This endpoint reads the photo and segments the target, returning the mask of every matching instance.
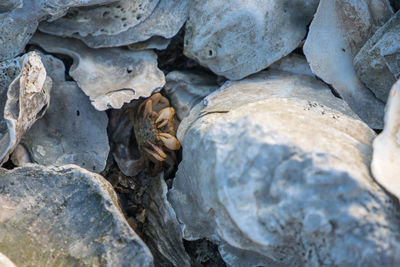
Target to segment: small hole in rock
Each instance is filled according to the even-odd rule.
[[[76,112],[77,116],[80,116],[80,111],[78,109]]]
[[[128,19],[125,17],[124,17],[120,20],[125,21]]]
[[[142,15],[140,14],[136,16],[136,19],[139,20],[141,19]]]
[[[213,51],[211,50],[208,51],[209,56],[212,56],[213,55]]]
[[[109,15],[111,13],[109,11],[105,11],[103,14],[103,17],[105,17]]]
[[[127,73],[130,73],[134,70],[130,67],[127,68]]]

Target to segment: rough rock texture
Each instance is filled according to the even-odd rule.
[[[13,164],[17,167],[21,167],[25,165],[33,162],[30,155],[29,151],[27,150],[25,146],[20,143],[21,144],[18,144],[12,153],[10,158]]]
[[[65,54],[72,57],[74,62],[69,71],[70,76],[73,77],[85,94],[89,96],[93,106],[100,111],[110,108],[121,108],[123,104],[140,97],[147,97],[164,86],[165,82],[164,74],[157,68],[157,57],[155,53],[151,51],[132,51],[120,48],[106,49],[92,49],[87,47],[78,40],[68,39],[37,33],[31,40],[32,43],[38,45],[49,52]]]
[[[385,117],[385,127],[381,134],[374,140],[373,147],[373,157],[371,165],[371,170],[374,177],[384,188],[400,199],[400,82],[397,82],[393,87],[389,95]]]
[[[63,36],[71,36],[74,34],[78,34],[82,36],[90,35],[95,36],[103,34],[110,35],[114,35],[125,31],[130,28],[135,26],[144,21],[153,11],[160,0],[132,1],[128,1],[115,1],[107,5],[100,5],[85,7],[71,8],[65,16],[51,23],[51,27],[55,27],[59,28],[62,25]]]
[[[48,0],[21,0],[13,1],[7,0],[0,3],[0,61],[10,59],[21,53],[36,30],[39,22],[45,19],[56,18],[65,14],[69,7],[83,6],[109,2],[114,0],[76,0],[72,1]]]
[[[364,43],[371,37],[373,33],[389,19],[392,14],[391,8],[388,1],[384,0],[321,0],[313,21],[311,24],[307,39],[304,46],[304,52],[313,72],[323,80],[332,86],[348,104],[360,117],[364,121],[371,127],[377,129],[381,129],[383,125],[384,104],[374,96],[375,95],[363,85],[357,77],[353,64],[353,60],[356,54]]]
[[[311,77],[272,72],[261,73],[239,82],[229,82],[191,110],[191,114],[179,125],[187,128],[183,143],[183,154],[169,198],[178,218],[183,224],[184,238],[191,240],[207,237],[217,243],[222,256],[227,263],[233,266],[334,266],[397,265],[400,261],[400,211],[392,200],[372,179],[369,174],[372,141],[375,135],[364,123],[354,117],[343,101],[334,97],[327,86]]]
[[[186,26],[184,54],[212,70],[216,74],[224,76],[230,79],[236,80],[257,72],[265,68],[297,48],[306,34],[307,28],[318,5],[318,0],[259,0],[255,1],[241,0],[228,1],[196,0],[190,2],[189,16]]]
[[[83,23],[78,21],[71,24],[68,18],[63,18],[50,23],[44,22],[39,25],[39,29],[44,32],[56,35],[74,37],[82,40],[90,47],[96,48],[121,46],[144,41],[154,36],[160,36],[168,39],[176,35],[186,20],[189,0],[160,0],[158,4],[153,11],[148,17],[140,16],[140,19],[145,19],[144,21],[125,30],[119,33],[109,34],[102,33],[94,35],[86,35],[81,32],[81,27],[74,27],[72,30],[71,26],[78,26]],[[135,20],[137,17],[130,15],[114,17],[114,19],[108,15],[112,14],[108,12],[107,18],[120,23],[122,18],[131,19]],[[101,29],[100,25],[91,25],[96,29]],[[147,1],[148,6],[156,1]],[[76,15],[71,18],[77,19]]]
[[[216,79],[210,75],[205,73],[184,71],[172,71],[166,76],[166,80],[165,91],[169,98],[171,102],[171,106],[173,106],[178,120],[181,120],[189,114],[191,108],[199,102],[206,96],[217,89]]]
[[[386,102],[392,85],[400,78],[400,12],[397,12],[385,25],[380,28],[375,33],[366,43],[358,53],[354,59],[354,65],[358,76],[363,83],[382,101]]]
[[[146,204],[146,229],[144,233],[144,239],[151,250],[155,258],[166,258],[165,262],[171,264],[174,266],[190,266],[190,259],[184,248],[182,238],[182,232],[180,224],[177,219],[174,211],[167,199],[167,194],[168,190],[163,175],[158,175],[157,177],[153,177],[149,186],[148,193],[149,198]]]
[[[153,258],[145,244],[141,241],[125,220],[117,202],[117,197],[111,185],[101,176],[87,171],[74,165],[68,165],[58,168],[47,168],[37,165],[10,170],[0,169],[0,237],[0,250],[19,266],[111,266],[152,266]]]
[[[75,164],[90,171],[96,172],[100,172],[105,168],[106,162],[110,148],[108,142],[107,132],[108,118],[105,112],[101,112],[94,109],[87,97],[80,89],[75,82],[65,80],[64,76],[65,70],[63,62],[51,56],[42,56],[44,65],[49,75],[53,81],[53,87],[51,93],[51,100],[49,108],[43,118],[36,122],[33,126],[23,138],[22,142],[29,150],[34,162],[44,165],[49,165],[60,166],[68,164]]]
[[[9,260],[6,256],[1,253],[0,254],[0,266],[5,267],[16,267],[14,263]]]
[[[49,78],[43,65],[39,54],[34,51],[21,57],[11,60],[5,61],[0,64],[0,154],[0,160],[3,164],[8,159],[9,155],[17,145],[23,135],[33,124],[38,119],[44,114],[48,106],[50,99],[49,93],[52,85],[51,77]]]

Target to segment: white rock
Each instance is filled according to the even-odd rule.
[[[374,177],[385,189],[400,199],[400,80],[393,87],[389,95],[385,117],[385,127],[381,134],[376,137],[373,144],[373,159],[371,165],[371,170]]]
[[[120,48],[106,49],[92,49],[87,47],[78,40],[61,38],[53,36],[38,33],[32,38],[31,42],[40,46],[48,52],[65,54],[71,56],[74,62],[70,69],[69,73],[78,84],[85,94],[89,96],[93,106],[100,111],[110,108],[121,108],[123,104],[140,97],[147,97],[164,86],[165,82],[164,74],[157,68],[157,58],[155,53],[151,51],[132,51]]]
[[[153,258],[148,248],[127,223],[118,204],[118,198],[111,185],[104,178],[99,175],[73,165],[67,165],[57,168],[48,168],[38,165],[31,165],[11,170],[0,169],[0,186],[1,190],[0,199],[0,246],[3,253],[19,266],[153,266]]]
[[[386,102],[392,85],[400,78],[400,12],[397,12],[386,24],[377,30],[373,36],[369,39],[358,53],[354,59],[354,64],[357,74],[360,79],[376,96],[378,98],[384,102]]]
[[[1,252],[0,254],[0,266],[5,267],[16,267],[16,265],[12,262],[4,255]]]
[[[311,25],[307,39],[304,46],[304,52],[313,72],[323,80],[332,86],[349,105],[370,127],[378,129],[383,127],[384,104],[375,97],[360,81],[357,77],[353,64],[353,58],[362,46],[375,31],[389,19],[392,14],[391,8],[387,0],[382,0],[321,0],[317,12]]]
[[[39,29],[44,32],[61,36],[68,36],[80,39],[90,47],[96,48],[121,46],[139,42],[145,41],[153,37],[161,36],[161,37],[169,39],[176,35],[186,20],[187,16],[189,0],[172,1],[170,0],[160,0],[151,15],[147,17],[144,21],[117,34],[111,34],[87,35],[79,34],[81,29],[80,27],[76,27],[75,30],[70,30],[70,23],[62,19],[50,23],[44,22],[39,25]],[[115,20],[119,21],[120,17]]]
[[[208,74],[204,73],[200,73],[185,71],[172,71],[166,76],[166,80],[165,91],[169,98],[171,102],[171,106],[174,107],[176,116],[177,116],[178,120],[181,120],[189,114],[191,108],[199,102],[206,96],[218,88],[215,78]]]
[[[244,0],[224,1],[202,0],[191,1],[185,35],[184,50],[185,55],[195,60],[215,73],[233,80],[237,80],[261,70],[265,68],[297,48],[306,35],[307,28],[318,5],[318,0],[260,0],[254,1]]]
[[[31,52],[21,57],[11,60],[5,61],[0,64],[0,119],[0,161],[3,163],[8,160],[10,154],[18,144],[21,138],[29,129],[37,119],[44,115],[48,106],[50,99],[50,91],[52,84],[51,78],[47,74],[40,57],[37,52]]]
[[[195,119],[185,126],[187,130],[182,144],[183,154],[169,198],[178,218],[183,224],[184,238],[191,240],[206,238],[218,243],[223,259],[232,266],[331,266],[396,265],[400,260],[400,212],[389,196],[375,183],[369,173],[372,140],[376,136],[370,128],[354,116],[344,102],[330,94],[330,89],[321,82],[308,76],[279,73],[261,73],[242,81],[226,83],[222,89],[207,97],[200,111],[194,116],[197,106],[190,113]],[[183,119],[190,121],[190,116]]]
[[[47,166],[49,165],[58,166],[69,164],[74,164],[93,172],[100,172],[104,170],[107,158],[110,150],[107,133],[108,117],[104,110],[101,112],[94,109],[89,100],[76,84],[76,82],[66,81],[64,77],[65,70],[63,62],[52,56],[42,56],[44,65],[49,75],[53,80],[53,87],[51,93],[51,101],[48,110],[42,119],[38,120],[22,139],[22,143],[28,148],[34,162]]]

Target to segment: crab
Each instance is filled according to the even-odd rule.
[[[167,98],[158,93],[157,93],[142,101],[137,108],[134,115],[133,122],[134,131],[139,151],[144,161],[145,167],[147,171],[150,171],[150,163],[154,163],[154,168],[152,174],[154,176],[160,171],[163,163],[167,163],[170,167],[173,166],[176,160],[175,155],[173,151],[180,149],[180,143],[176,138],[176,127],[174,117],[175,110],[171,107]]]

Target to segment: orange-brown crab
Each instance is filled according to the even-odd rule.
[[[152,174],[153,175],[157,174],[160,170],[163,162],[166,162],[169,166],[173,166],[176,160],[175,155],[172,151],[180,149],[180,142],[175,138],[176,132],[176,127],[174,118],[175,108],[170,107],[168,99],[163,96],[159,93],[157,93],[142,101],[139,105],[134,115],[133,124],[136,139],[139,151],[144,161],[147,170],[150,170],[150,161],[155,165]]]

